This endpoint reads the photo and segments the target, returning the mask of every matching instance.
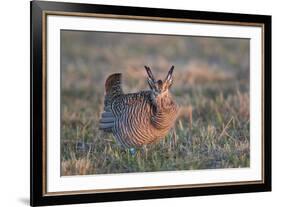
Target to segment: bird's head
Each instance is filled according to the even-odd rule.
[[[147,80],[148,83],[150,88],[155,94],[156,96],[166,94],[172,85],[173,84],[173,80],[172,73],[173,75],[174,66],[172,66],[168,72],[168,73],[165,79],[163,80],[156,80],[154,77],[150,68],[146,66],[144,66],[146,70],[148,75]]]

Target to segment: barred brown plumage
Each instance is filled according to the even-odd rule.
[[[174,66],[171,67],[164,81],[160,80],[156,81],[149,67],[145,66],[148,75],[147,80],[151,90],[146,91],[142,91],[135,93],[124,94],[121,85],[121,79],[122,75],[119,73],[113,74],[108,77],[105,84],[105,89],[104,110],[101,115],[100,122],[100,129],[106,132],[111,132],[119,143],[124,147],[132,148],[133,147],[140,147],[144,145],[149,144],[166,136],[173,125],[176,119],[178,111],[178,106],[169,92],[169,88],[171,87],[173,81],[172,76]]]

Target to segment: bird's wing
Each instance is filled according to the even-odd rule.
[[[141,91],[143,92],[135,93],[125,94],[119,97],[118,97],[114,100],[113,101],[111,106],[111,110],[115,117],[116,117],[124,113],[127,113],[129,108],[138,106],[137,105],[145,104],[144,103],[146,99],[148,103],[152,104],[152,102],[150,96],[150,91]]]

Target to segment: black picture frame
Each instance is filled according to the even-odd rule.
[[[31,9],[31,25],[30,30],[31,34],[30,39],[31,43],[30,47],[31,53],[30,59],[31,65],[30,71],[31,77],[31,86],[30,90],[31,94],[31,122],[30,129],[31,133],[30,152],[31,171],[30,178],[30,205],[35,206],[69,204],[129,200],[162,198],[192,196],[256,192],[271,191],[271,16],[212,12],[195,11],[164,9],[100,5],[73,3],[45,2],[36,1],[32,1],[30,5]],[[74,12],[76,13],[89,14],[93,13],[106,15],[131,16],[151,18],[168,18],[181,20],[188,19],[211,22],[213,24],[230,22],[240,24],[246,23],[261,24],[264,31],[263,40],[264,44],[263,51],[264,78],[263,87],[264,92],[263,101],[264,111],[263,109],[264,137],[264,161],[263,172],[264,178],[262,183],[255,183],[218,186],[201,186],[165,189],[139,190],[116,192],[92,193],[75,193],[58,195],[56,194],[45,195],[44,190],[45,180],[43,166],[46,161],[46,152],[44,144],[43,134],[46,133],[46,116],[44,120],[44,113],[46,113],[46,71],[43,71],[43,66],[45,49],[43,46],[44,40],[43,36],[46,11],[51,12],[63,12],[69,15]]]

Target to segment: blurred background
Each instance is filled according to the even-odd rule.
[[[162,171],[250,167],[249,110],[249,39],[241,39],[206,37],[177,36],[77,31],[61,31],[61,71],[62,77],[61,106],[61,131],[61,175],[72,175]],[[171,92],[181,109],[175,126],[165,138],[159,142],[138,150],[136,155],[132,156],[125,150],[120,148],[111,134],[107,134],[98,130],[99,116],[103,109],[104,85],[105,80],[110,74],[118,72],[123,73],[123,86],[124,92],[135,92],[148,89],[144,65],[150,66],[157,79],[164,79],[171,65],[175,65],[174,80]]]

